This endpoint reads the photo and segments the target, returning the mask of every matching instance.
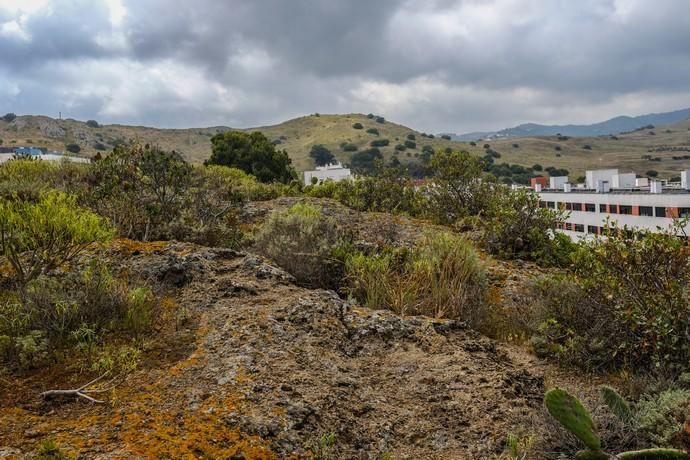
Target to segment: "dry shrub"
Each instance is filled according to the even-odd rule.
[[[449,233],[426,234],[415,249],[389,249],[381,253],[370,255],[359,253],[347,258],[346,268],[351,294],[369,308],[388,308],[400,314],[419,315],[462,319],[471,324],[479,324],[485,316],[486,276],[485,270],[471,244],[459,237]]]
[[[295,277],[300,284],[310,287],[319,287],[336,288],[338,281],[338,263],[333,256],[333,252],[342,240],[342,234],[333,220],[323,215],[321,208],[307,204],[297,204],[286,210],[273,213],[262,227],[256,238],[256,248],[259,253],[271,259]]]

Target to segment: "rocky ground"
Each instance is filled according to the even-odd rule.
[[[471,330],[460,322],[418,317],[402,318],[388,311],[372,311],[347,303],[331,291],[311,290],[297,286],[290,275],[256,255],[179,243],[155,243],[142,250],[125,246],[115,247],[108,256],[132,274],[155,283],[171,294],[190,320],[176,330],[161,332],[147,350],[142,365],[106,397],[109,403],[100,405],[71,400],[43,401],[38,394],[46,389],[76,387],[94,377],[88,371],[80,374],[59,366],[29,375],[0,375],[0,458],[30,458],[40,440],[53,438],[69,453],[95,459],[148,458],[261,459],[294,458],[367,459],[484,459],[502,453],[507,433],[535,434],[542,441],[558,435],[543,413],[542,398],[546,386],[556,378],[549,368],[517,346],[501,344]],[[492,267],[500,301],[512,302],[521,296],[507,267]],[[398,236],[417,231],[411,222],[392,217]],[[367,228],[369,216],[353,214],[345,219]],[[568,380],[571,387],[583,386],[582,380]],[[333,444],[324,441],[332,434]]]

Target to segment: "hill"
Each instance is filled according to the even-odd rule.
[[[585,125],[576,125],[572,124],[562,125],[544,125],[532,123],[527,123],[494,132],[476,132],[459,135],[451,135],[455,140],[468,141],[480,139],[491,139],[525,137],[562,135],[576,137],[609,135],[632,131],[649,126],[665,125],[677,123],[690,118],[690,108],[669,112],[655,113],[632,117],[628,116],[619,116],[602,122]]]
[[[690,121],[686,120],[675,124],[647,130],[639,130],[616,136],[579,137],[563,136],[535,136],[516,139],[503,138],[485,142],[459,142],[430,136],[402,125],[361,114],[327,115],[315,115],[296,118],[276,125],[251,128],[246,131],[261,131],[289,154],[296,168],[301,171],[314,166],[308,155],[311,145],[322,144],[331,150],[340,161],[347,163],[354,152],[343,150],[344,143],[351,144],[359,150],[369,148],[371,141],[387,139],[388,145],[380,148],[386,158],[398,157],[402,163],[417,161],[425,145],[437,150],[448,148],[466,150],[481,156],[485,154],[484,144],[488,143],[491,149],[499,153],[496,163],[505,162],[530,167],[537,163],[544,167],[566,168],[574,178],[584,174],[585,169],[613,167],[642,174],[649,170],[656,170],[661,178],[677,176],[681,170],[690,168]],[[231,129],[223,126],[185,129],[163,129],[139,126],[115,125],[103,125],[92,127],[83,122],[70,119],[58,120],[43,116],[21,116],[9,123],[0,120],[0,137],[3,147],[12,146],[31,145],[62,151],[68,143],[77,143],[81,148],[80,154],[91,156],[102,150],[108,150],[119,143],[135,140],[144,143],[159,144],[163,149],[180,151],[190,162],[200,163],[210,156],[210,138],[216,133]],[[404,143],[410,135],[414,137],[414,147],[398,152],[394,146]],[[355,123],[360,123],[363,129],[353,129]],[[370,129],[376,129],[378,134],[369,133]]]

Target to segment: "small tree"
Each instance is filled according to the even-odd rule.
[[[410,140],[406,140],[404,143],[405,147],[408,148],[412,149],[416,149],[416,144],[414,141]]]
[[[72,153],[78,153],[81,151],[81,147],[78,144],[72,143],[66,145],[66,150]]]
[[[363,125],[361,123],[357,122],[352,125],[353,130],[354,129],[359,130],[363,129]]]
[[[378,136],[379,134],[379,132],[377,128],[370,128],[366,130],[367,133],[372,134]]]
[[[77,205],[76,196],[54,191],[42,194],[37,204],[19,200],[8,200],[0,199],[0,254],[6,257],[15,272],[18,283],[22,286],[46,271],[57,267],[71,260],[92,243],[108,241],[113,235],[113,231],[101,217]]]
[[[16,114],[12,113],[7,113],[2,117],[3,121],[4,121],[8,123],[11,122],[17,118]]]
[[[415,134],[411,133],[407,135],[407,139],[413,141],[417,140],[416,139],[416,138]],[[424,137],[426,137],[425,135]]]
[[[446,134],[445,134],[441,136],[442,139],[447,140],[451,140],[451,136]]]
[[[648,170],[646,173],[647,176],[650,177],[656,177],[658,176],[658,172],[655,170]]]
[[[309,155],[314,161],[317,166],[321,166],[329,164],[334,162],[335,158],[331,151],[321,144],[317,144],[312,147]]]
[[[272,143],[260,132],[247,133],[236,131],[229,131],[217,134],[211,138],[212,146],[212,155],[204,164],[211,165],[220,165],[240,169],[255,176],[261,182],[277,182],[287,183],[296,178],[296,173],[292,167],[290,158],[285,150],[278,151]]]
[[[88,120],[86,123],[86,125],[92,128],[98,128],[100,127],[99,123],[95,120]]]

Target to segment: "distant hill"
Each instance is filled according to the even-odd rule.
[[[449,148],[468,151],[483,157],[486,153],[485,144],[500,157],[494,158],[495,164],[504,162],[530,167],[536,164],[546,167],[566,168],[574,178],[584,174],[585,169],[613,168],[645,174],[649,170],[657,171],[660,177],[671,177],[679,175],[679,171],[690,168],[690,120],[664,125],[649,122],[650,118],[636,117],[637,123],[654,124],[656,128],[633,131],[627,134],[581,137],[568,135],[566,130],[556,130],[561,136],[552,135],[515,138],[504,137],[478,142],[463,142],[444,139],[439,136],[431,137],[406,126],[361,114],[314,114],[293,119],[276,125],[252,128],[246,131],[261,131],[280,148],[287,151],[297,170],[302,171],[314,167],[308,153],[313,145],[322,144],[331,150],[338,160],[347,163],[354,152],[346,149],[362,150],[370,147],[372,141],[387,139],[389,144],[380,148],[386,159],[397,157],[403,164],[417,161],[426,145],[437,151]],[[2,147],[23,146],[35,146],[63,152],[67,144],[75,143],[81,147],[80,154],[89,157],[101,150],[104,154],[116,144],[133,140],[143,143],[158,144],[162,149],[179,151],[188,161],[199,164],[209,157],[211,152],[210,139],[214,134],[232,129],[224,126],[182,129],[162,129],[142,126],[110,125],[89,126],[87,123],[71,119],[61,120],[43,116],[20,116],[11,122],[0,121],[0,138]],[[407,141],[414,142],[414,146],[398,152],[394,147]],[[355,129],[356,123],[362,124],[362,129]],[[375,128],[379,134],[367,132]]]
[[[601,122],[588,125],[544,125],[532,123],[528,123],[494,132],[475,132],[458,135],[453,133],[451,137],[455,140],[468,141],[482,139],[516,138],[525,137],[562,135],[576,137],[597,136],[623,133],[632,131],[649,126],[673,124],[690,118],[690,108],[669,112],[648,114],[634,117],[620,116]]]

